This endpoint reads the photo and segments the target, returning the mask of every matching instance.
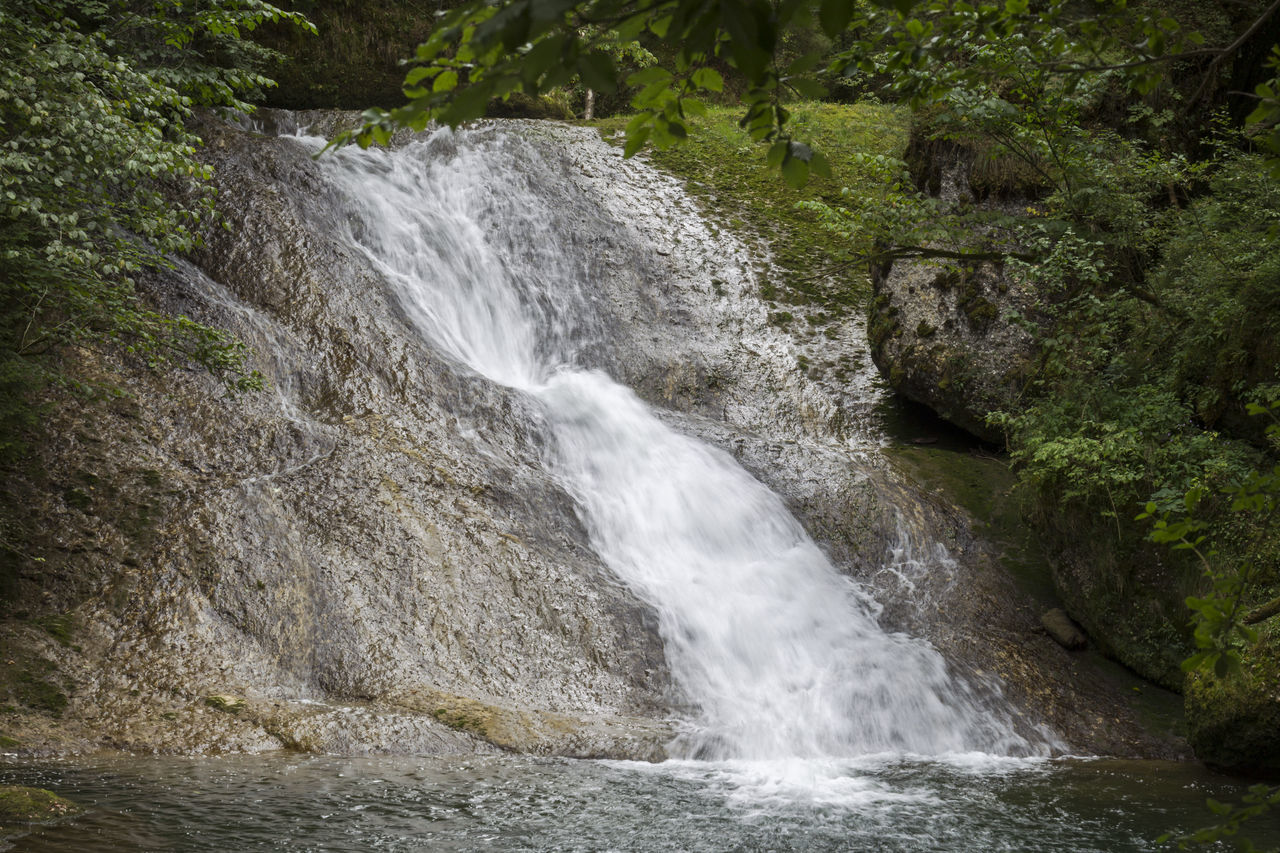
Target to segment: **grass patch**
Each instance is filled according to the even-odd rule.
[[[870,288],[863,266],[852,262],[840,240],[821,228],[814,213],[796,209],[797,201],[819,200],[834,206],[844,202],[843,190],[880,197],[884,189],[868,180],[854,160],[858,154],[901,157],[905,150],[910,118],[905,108],[873,104],[803,103],[792,105],[791,129],[796,139],[807,142],[825,154],[832,166],[832,178],[813,177],[803,189],[792,189],[765,160],[767,145],[754,143],[738,126],[739,108],[710,107],[707,116],[690,121],[688,142],[664,151],[651,150],[647,156],[657,165],[684,180],[689,192],[700,201],[712,221],[727,229],[752,231],[764,239],[786,280],[764,282],[761,297],[775,302],[821,306],[831,321],[863,307]],[[594,122],[606,139],[614,140],[630,117],[620,116]]]

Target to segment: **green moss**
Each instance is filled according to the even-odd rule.
[[[925,320],[921,320],[916,329],[916,335],[920,338],[926,338],[931,336],[936,332],[937,328]]]
[[[55,820],[80,813],[81,808],[71,801],[49,791],[43,789],[0,785],[0,832],[9,833],[15,830],[17,825]]]
[[[819,227],[815,213],[796,209],[796,202],[812,198],[835,206],[848,204],[841,191],[846,187],[855,192],[881,192],[877,186],[859,178],[853,154],[900,156],[906,141],[908,113],[899,107],[864,104],[797,103],[792,105],[791,129],[797,139],[809,141],[825,154],[832,165],[832,178],[813,177],[805,188],[794,190],[765,161],[767,146],[753,143],[737,124],[741,112],[733,108],[711,107],[707,116],[692,123],[687,144],[648,154],[656,164],[686,180],[689,192],[700,200],[711,218],[730,228],[748,228],[767,242],[774,260],[786,275],[786,280],[761,289],[763,298],[819,306],[835,319],[865,304],[870,288],[860,265],[849,265],[841,243]],[[597,121],[605,138],[616,142],[627,116]]]
[[[42,628],[63,646],[70,647],[75,627],[75,619],[69,614],[41,616],[33,620],[34,624]]]
[[[30,644],[9,639],[0,641],[0,698],[6,703],[0,710],[14,712],[21,708],[55,717],[60,716],[68,703],[68,698],[61,685],[56,665],[32,651]]]
[[[488,728],[486,719],[478,714],[473,714],[461,709],[440,707],[431,711],[431,715],[441,723],[451,728],[484,737]]]
[[[899,321],[885,313],[873,313],[870,318],[867,330],[868,340],[873,352],[878,352],[900,329]]]
[[[1183,552],[1173,552],[1144,541],[1134,526],[1117,524],[1115,519],[1102,517],[1079,505],[1044,504],[1038,497],[1032,512],[1037,528],[1054,560],[1055,582],[1066,608],[1107,654],[1144,677],[1177,692],[1183,688],[1182,660],[1192,652],[1185,597],[1201,593],[1202,577]]]
[[[952,267],[948,267],[937,274],[931,279],[931,285],[940,290],[945,291],[949,290],[959,284],[961,280],[960,271]]]
[[[60,717],[68,702],[68,698],[58,685],[41,672],[30,669],[23,669],[17,674],[14,694],[18,701],[30,708],[47,713],[54,717]]]
[[[0,735],[0,748],[12,748],[21,746],[21,741],[5,735]]]
[[[998,549],[1002,564],[1018,582],[1021,588],[1045,606],[1056,606],[1058,601],[1054,591],[1049,567],[1038,538],[1025,521],[1027,506],[1023,494],[1015,488],[1017,478],[1005,459],[942,446],[894,446],[885,451],[890,459],[915,480],[941,490],[949,500],[965,509],[978,522],[974,531]]]
[[[975,328],[985,328],[998,317],[998,310],[996,306],[985,298],[978,296],[966,302],[964,306],[964,311],[970,322]]]
[[[238,714],[245,708],[244,699],[229,695],[220,694],[206,697],[204,701],[208,707],[234,715]]]

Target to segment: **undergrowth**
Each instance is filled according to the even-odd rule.
[[[819,200],[835,204],[850,193],[882,197],[882,185],[865,180],[857,155],[902,157],[911,118],[904,107],[865,103],[851,105],[808,102],[790,105],[792,133],[823,153],[831,163],[831,178],[813,176],[805,187],[794,190],[765,159],[768,146],[755,143],[738,125],[741,109],[711,106],[704,117],[691,120],[688,142],[665,150],[650,150],[646,156],[655,164],[685,180],[689,192],[698,199],[713,221],[733,230],[744,230],[759,235],[766,243],[784,280],[763,282],[761,296],[773,302],[817,306],[834,319],[862,309],[870,292],[864,265],[849,256],[845,243],[823,231],[814,212],[796,208],[800,201]],[[619,116],[594,122],[607,140],[618,141],[629,117]]]

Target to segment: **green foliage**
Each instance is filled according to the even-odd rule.
[[[195,107],[248,108],[245,99],[270,82],[250,69],[269,54],[242,36],[265,21],[287,20],[306,27],[304,19],[257,0],[218,0],[195,9],[175,0],[154,3],[13,1],[0,8],[0,297],[0,383],[7,393],[0,414],[0,452],[15,450],[21,433],[37,419],[29,399],[45,384],[64,381],[55,360],[62,347],[116,346],[154,365],[173,358],[198,364],[224,375],[232,388],[256,387],[261,379],[243,368],[244,347],[222,331],[148,309],[134,295],[135,278],[142,271],[170,264],[166,257],[192,248],[214,212],[209,170],[195,157],[199,139],[184,127]]]
[[[7,474],[0,520],[0,548],[7,585],[13,565],[44,562],[29,544],[33,525],[20,520],[13,475],[41,425],[41,403],[54,391],[117,393],[110,388],[85,387],[62,360],[69,351],[122,353],[150,366],[184,362],[213,371],[233,391],[261,387],[261,376],[246,367],[244,346],[224,331],[149,308],[135,292],[138,276],[170,265],[172,256],[197,246],[201,232],[215,221],[209,169],[196,156],[200,141],[186,126],[196,108],[240,110],[268,81],[253,68],[272,57],[245,36],[267,21],[309,27],[302,17],[257,0],[207,0],[197,6],[175,0],[9,0],[0,6],[0,465]],[[49,687],[44,704],[54,707],[62,694]],[[27,692],[43,690],[43,681],[32,676]]]
[[[419,46],[405,82],[409,103],[394,110],[369,110],[363,129],[352,135],[359,144],[386,143],[395,127],[423,128],[432,118],[453,126],[482,115],[489,101],[521,91],[533,96],[564,84],[576,74],[601,92],[633,87],[635,116],[626,129],[628,154],[648,143],[664,149],[688,137],[688,119],[703,112],[702,98],[724,88],[719,68],[730,67],[742,83],[740,125],[755,141],[770,143],[770,160],[795,187],[812,173],[827,176],[831,167],[823,154],[790,134],[788,97],[821,98],[826,90],[811,75],[821,65],[838,78],[873,73],[888,75],[897,91],[919,102],[939,100],[958,90],[1027,65],[1042,66],[1072,80],[1099,65],[1110,51],[1148,59],[1182,45],[1184,39],[1175,20],[1133,12],[1123,0],[1090,4],[1087,9],[1059,0],[1032,11],[1022,2],[968,4],[937,0],[823,0],[819,3],[730,0],[711,5],[691,0],[508,0],[495,5],[486,0],[472,0],[446,14],[426,42]],[[629,73],[619,67],[609,46],[643,38],[662,45],[671,62]],[[1142,63],[1126,75],[1135,87],[1149,88],[1160,74]],[[794,56],[797,43],[812,48]],[[811,38],[819,29],[826,39]]]
[[[1280,465],[1251,471],[1221,490],[1229,501],[1228,511],[1249,517],[1249,528],[1254,531],[1253,540],[1236,554],[1224,555],[1207,540],[1217,527],[1200,512],[1209,490],[1199,484],[1187,490],[1177,503],[1162,508],[1156,501],[1149,501],[1137,519],[1155,518],[1151,541],[1195,553],[1211,586],[1204,597],[1189,597],[1186,603],[1193,613],[1194,635],[1198,651],[1183,663],[1184,671],[1207,670],[1222,678],[1241,670],[1240,646],[1258,643],[1258,631],[1245,622],[1244,612],[1259,572],[1259,558],[1263,541],[1274,533],[1273,524],[1280,509]],[[1267,437],[1280,449],[1280,398],[1267,405],[1249,404],[1250,414],[1269,416],[1272,421],[1266,428]]]
[[[1257,463],[1257,451],[1222,435],[1224,427],[1241,437],[1251,437],[1243,412],[1275,385],[1278,357],[1273,344],[1280,329],[1277,256],[1280,240],[1272,229],[1280,212],[1280,187],[1266,175],[1257,158],[1231,154],[1204,163],[1166,163],[1129,145],[1116,145],[1139,169],[1111,157],[1100,172],[1111,177],[1110,197],[1089,202],[1092,213],[1028,227],[1022,240],[1038,262],[1010,266],[1032,284],[1038,303],[1035,320],[1041,363],[1019,411],[997,414],[1029,484],[1061,500],[1093,502],[1109,517],[1128,516],[1128,508],[1151,494],[1180,495],[1195,487],[1213,492],[1244,477]],[[1183,208],[1161,211],[1140,203],[1160,184],[1149,177],[1208,180],[1210,194]]]
[[[1253,538],[1245,547],[1223,555],[1209,539],[1223,533],[1224,524],[1206,521],[1200,509],[1208,493],[1200,486],[1189,489],[1177,504],[1163,508],[1152,500],[1138,519],[1154,519],[1151,540],[1196,554],[1210,583],[1209,593],[1201,597],[1189,597],[1185,603],[1192,612],[1197,651],[1183,662],[1184,671],[1225,680],[1242,674],[1242,650],[1259,642],[1259,631],[1248,623],[1275,615],[1264,609],[1257,615],[1246,615],[1246,604],[1258,587],[1264,542],[1274,534],[1275,520],[1280,507],[1280,464],[1267,469],[1257,469],[1224,490],[1231,513],[1245,517]],[[1237,807],[1210,799],[1206,805],[1221,820],[1175,839],[1180,850],[1236,838],[1244,823],[1280,806],[1280,788],[1256,784]],[[1276,448],[1280,448],[1280,399],[1273,399],[1268,405],[1249,404],[1249,414],[1271,420],[1264,432]],[[1256,851],[1251,841],[1242,837],[1236,849]],[[1269,683],[1262,688],[1269,692],[1273,684]]]
[[[1277,71],[1277,76],[1257,86],[1255,92],[1258,99],[1258,104],[1254,111],[1246,118],[1246,124],[1253,132],[1256,138],[1274,154],[1267,163],[1273,177],[1280,179],[1280,44],[1273,47],[1266,66]]]

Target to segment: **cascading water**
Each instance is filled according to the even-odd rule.
[[[670,751],[687,758],[736,759],[836,758],[883,752],[1028,754],[1036,748],[1014,732],[1004,712],[986,707],[969,687],[949,674],[943,658],[924,641],[881,630],[876,603],[834,568],[777,497],[726,454],[667,427],[630,391],[585,364],[583,354],[605,336],[594,311],[588,247],[567,245],[554,203],[528,185],[529,170],[550,168],[516,138],[496,132],[438,133],[394,151],[345,149],[321,159],[328,175],[344,194],[352,240],[391,284],[411,321],[440,349],[494,381],[520,390],[541,401],[555,442],[548,463],[576,501],[595,548],[610,567],[656,609],[672,671],[698,713]]]

